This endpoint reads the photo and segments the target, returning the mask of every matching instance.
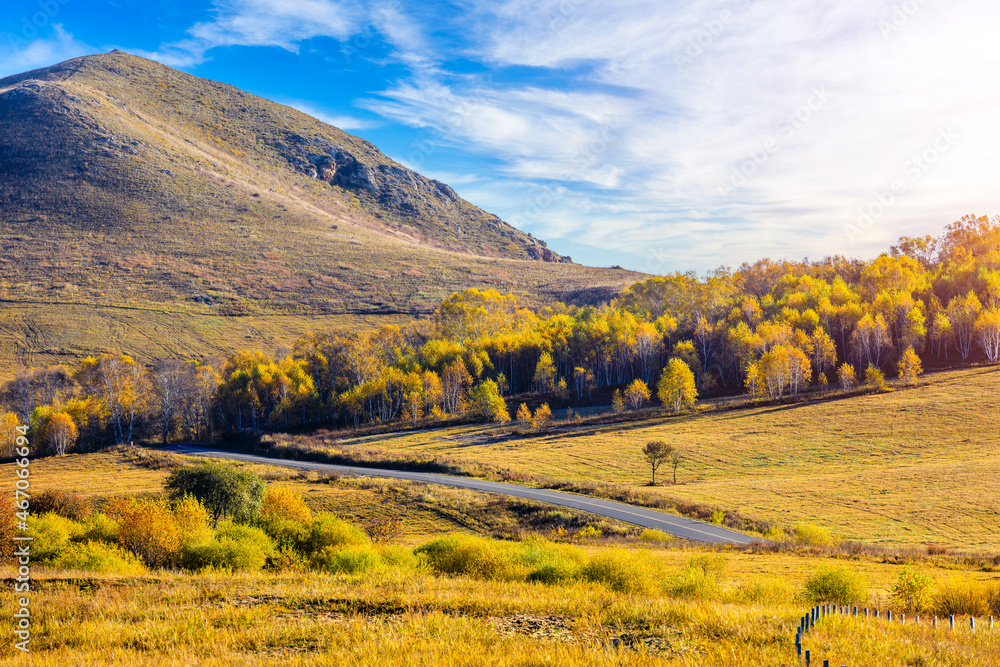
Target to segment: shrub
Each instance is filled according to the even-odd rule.
[[[527,576],[528,581],[552,584],[575,580],[579,577],[581,568],[586,559],[582,551],[569,545],[557,544],[543,540],[535,539],[524,540],[520,545],[519,561],[531,569]]]
[[[91,513],[91,508],[88,499],[78,494],[61,490],[45,490],[31,499],[31,511],[38,514],[53,513],[75,521],[81,521]]]
[[[717,598],[721,592],[720,582],[726,566],[726,560],[722,555],[702,554],[691,558],[684,568],[667,579],[665,584],[666,592],[673,597],[698,600],[707,600]]]
[[[381,562],[388,566],[411,570],[418,568],[419,560],[412,550],[394,545],[378,545],[377,550]]]
[[[781,526],[775,525],[768,529],[764,536],[768,540],[774,542],[784,542],[788,540],[788,537],[784,529]]]
[[[104,574],[113,574],[134,576],[146,573],[146,569],[142,562],[130,553],[113,544],[102,541],[87,541],[70,544],[61,552],[54,562],[57,567],[68,569],[79,569]]]
[[[794,591],[791,585],[786,580],[774,578],[756,579],[751,582],[742,584],[735,590],[732,596],[734,602],[742,604],[777,605],[790,602],[794,596]]]
[[[257,516],[264,498],[266,484],[255,473],[212,461],[208,461],[198,466],[181,468],[172,472],[165,483],[165,487],[175,501],[189,494],[200,500],[210,514],[215,525],[224,517],[241,521],[248,521]]]
[[[980,616],[988,614],[994,606],[998,593],[996,587],[986,582],[976,581],[970,578],[954,576],[940,583],[933,598],[932,606],[935,613],[939,615],[946,615],[955,614]]]
[[[259,528],[240,524],[227,523],[217,531],[213,540],[209,543],[189,546],[186,551],[184,561],[187,567],[195,570],[207,567],[237,571],[259,571],[277,552],[271,539]]]
[[[309,524],[313,518],[312,513],[300,494],[285,486],[269,486],[266,491],[260,513],[262,517],[270,517],[295,521],[304,524]]]
[[[181,535],[171,510],[162,503],[150,500],[118,499],[108,504],[107,509],[111,517],[120,521],[119,545],[141,559],[150,567],[162,567],[174,564],[180,556],[182,547]]]
[[[668,542],[673,540],[675,536],[658,529],[648,528],[644,528],[639,535],[639,539],[646,542]]]
[[[212,539],[212,531],[208,526],[209,514],[205,508],[198,499],[191,495],[185,495],[179,500],[175,502],[172,513],[176,524],[181,542],[185,545],[206,543]]]
[[[882,371],[873,365],[869,365],[865,372],[865,385],[868,389],[880,392],[890,391]]]
[[[43,562],[55,560],[68,544],[71,538],[80,533],[80,527],[71,520],[54,513],[29,516],[27,535],[33,538],[30,544],[32,559]]]
[[[378,554],[369,546],[339,548],[328,547],[314,557],[313,562],[316,567],[333,573],[356,574],[370,570],[380,565],[381,561]]]
[[[848,568],[841,566],[824,566],[805,582],[804,589],[804,595],[807,600],[816,603],[833,603],[841,605],[862,602],[868,599],[869,595],[868,585],[858,573]]]
[[[548,403],[543,403],[536,409],[532,419],[532,426],[535,431],[542,432],[547,432],[551,427],[553,422],[551,410]]]
[[[442,574],[463,575],[484,579],[505,580],[521,578],[509,551],[500,543],[482,538],[458,534],[452,534],[433,540],[416,549],[415,553],[422,557],[432,569]]]
[[[295,549],[287,546],[279,546],[274,555],[270,557],[266,566],[268,570],[279,572],[302,572],[308,569],[308,563],[304,557]]]
[[[612,590],[625,593],[653,593],[660,588],[659,581],[661,577],[662,569],[644,550],[631,551],[622,549],[604,551],[595,555],[591,559],[581,570],[581,575],[584,580],[603,584]]]
[[[579,539],[597,538],[603,535],[603,533],[600,529],[588,524],[576,533],[575,537]]]
[[[100,512],[94,512],[87,517],[82,523],[81,532],[77,539],[82,542],[91,541],[99,541],[111,544],[117,543],[119,539],[120,527],[117,521]]]
[[[372,542],[376,544],[386,544],[391,542],[397,538],[402,533],[403,527],[403,523],[398,517],[392,516],[375,516],[368,520],[364,526],[364,531]]]
[[[304,524],[293,520],[274,517],[261,517],[254,523],[265,532],[280,549],[293,549],[297,551],[306,547],[310,533],[311,524]]]
[[[906,566],[900,573],[890,592],[890,598],[895,608],[903,612],[920,612],[926,610],[931,606],[933,583],[929,577]]]
[[[300,550],[307,555],[319,554],[328,547],[344,547],[365,546],[369,545],[369,539],[362,530],[332,515],[326,514],[321,514],[314,519],[304,534],[305,539],[299,543]]]
[[[832,532],[827,528],[814,523],[802,522],[794,526],[795,539],[801,544],[811,546],[830,546],[833,542]]]

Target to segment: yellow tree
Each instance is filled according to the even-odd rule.
[[[648,385],[641,379],[636,378],[632,383],[628,385],[624,393],[624,399],[631,410],[638,410],[650,399],[650,391]]]
[[[826,331],[818,326],[810,337],[809,345],[813,366],[819,376],[836,363],[837,359],[835,344]]]
[[[105,405],[109,414],[116,443],[121,444],[132,442],[134,428],[145,405],[146,390],[142,368],[132,357],[122,354],[105,354],[98,357],[88,357],[83,360],[76,374],[77,379],[90,395],[100,398]]]
[[[990,362],[996,362],[1000,356],[1000,308],[991,308],[982,311],[975,323],[975,331],[977,340]]]
[[[947,313],[952,329],[955,346],[963,360],[967,360],[973,349],[975,330],[975,324],[982,309],[982,305],[975,293],[971,291],[964,297],[955,296],[949,303]]]
[[[12,412],[3,412],[0,416],[0,455],[7,457],[13,457],[15,453],[16,441],[20,434],[14,429],[21,424],[20,420],[16,414]]]
[[[675,357],[670,360],[662,373],[657,386],[657,395],[660,401],[676,414],[683,410],[693,407],[697,398],[697,393],[694,375],[690,367],[682,360]]]
[[[900,358],[899,365],[899,377],[908,387],[916,384],[918,376],[923,372],[921,361],[912,346],[906,348]]]
[[[886,361],[892,348],[890,331],[883,315],[879,313],[873,318],[870,314],[866,314],[858,323],[851,338],[855,353],[858,360],[871,366],[879,367]]]
[[[516,419],[520,428],[525,431],[530,429],[532,426],[532,415],[530,410],[525,403],[521,403],[516,414]]]
[[[535,368],[533,380],[536,390],[544,394],[551,393],[555,385],[556,371],[551,354],[547,352],[543,352],[540,356]]]
[[[844,363],[838,368],[838,379],[841,385],[844,390],[851,390],[857,385],[857,377],[855,369],[852,364]]]

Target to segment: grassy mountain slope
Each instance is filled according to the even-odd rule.
[[[54,359],[69,350],[105,348],[105,339],[63,338],[47,323],[60,320],[54,309],[104,308],[94,316],[105,319],[115,308],[194,319],[184,325],[192,348],[204,352],[227,349],[211,335],[198,333],[203,319],[235,316],[266,332],[274,316],[335,318],[347,315],[394,315],[426,312],[451,292],[472,286],[512,291],[534,298],[589,302],[605,299],[639,276],[622,271],[581,267],[550,251],[540,242],[459,198],[449,187],[408,170],[386,158],[372,145],[301,113],[233,88],[116,51],[87,57],[0,80],[0,303],[19,306],[23,323],[12,327],[0,316],[0,364],[15,358],[13,344]],[[178,334],[169,324],[157,331],[156,317],[144,316],[142,327],[161,339]],[[17,327],[41,330],[48,344],[33,347],[32,337],[19,337]],[[113,317],[110,326],[133,327],[126,320]]]

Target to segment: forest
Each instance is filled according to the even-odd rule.
[[[911,384],[927,365],[995,363],[1000,359],[1000,218],[964,216],[935,237],[904,238],[871,262],[835,256],[816,261],[757,261],[699,276],[691,272],[652,277],[630,286],[610,303],[594,306],[547,305],[533,308],[516,295],[470,289],[445,299],[430,317],[360,335],[335,331],[305,333],[293,346],[272,356],[256,350],[241,351],[223,359],[135,360],[123,350],[87,357],[76,365],[25,370],[2,388],[2,426],[29,424],[36,454],[88,451],[135,440],[208,441],[225,432],[436,422],[459,419],[503,422],[535,419],[521,398],[530,393],[535,402],[549,398],[569,406],[610,402],[616,411],[635,410],[657,401],[675,413],[691,407],[696,397],[748,394],[751,399],[775,400],[818,386],[837,384],[848,389],[863,381],[877,388],[892,374]],[[13,442],[0,442],[0,455],[10,455]],[[547,419],[548,402],[535,411]]]

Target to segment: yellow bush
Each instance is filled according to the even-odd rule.
[[[605,585],[612,590],[625,593],[655,593],[661,588],[662,568],[645,550],[636,550],[616,549],[603,551],[593,556],[581,571],[581,575],[585,580]]]
[[[806,581],[803,592],[807,600],[816,603],[833,603],[841,605],[865,602],[869,596],[869,589],[867,584],[860,574],[853,570],[843,566],[824,566]]]
[[[47,513],[39,515],[30,515],[28,522],[28,536],[32,537],[31,548],[32,560],[49,561],[56,559],[68,544],[71,539],[82,532],[81,527],[71,520],[53,513]]]
[[[795,524],[794,529],[795,537],[798,542],[804,545],[813,546],[828,546],[834,543],[832,532],[827,528],[814,523],[802,522]]]
[[[452,534],[433,540],[416,549],[415,553],[422,557],[434,571],[444,574],[466,575],[477,578],[496,580],[512,580],[524,578],[527,573],[525,568],[516,563],[509,549],[502,543],[483,538],[459,534]]]
[[[639,539],[646,542],[668,542],[676,538],[670,534],[658,529],[648,528],[644,528],[640,534]]]
[[[120,522],[119,544],[151,567],[163,567],[175,564],[180,556],[182,546],[181,535],[172,511],[164,503],[148,500],[124,499],[109,504],[108,512]]]
[[[793,600],[795,592],[791,584],[784,579],[772,578],[764,578],[741,584],[731,593],[732,601],[741,604],[776,605],[789,603]]]
[[[996,586],[987,582],[977,581],[967,577],[953,576],[938,585],[932,604],[935,613],[942,616],[951,614],[980,616],[990,614],[992,603],[998,596],[998,591]]]
[[[313,519],[312,512],[305,503],[301,495],[288,487],[280,486],[268,486],[261,509],[261,516],[292,520],[306,524],[310,523]]]

